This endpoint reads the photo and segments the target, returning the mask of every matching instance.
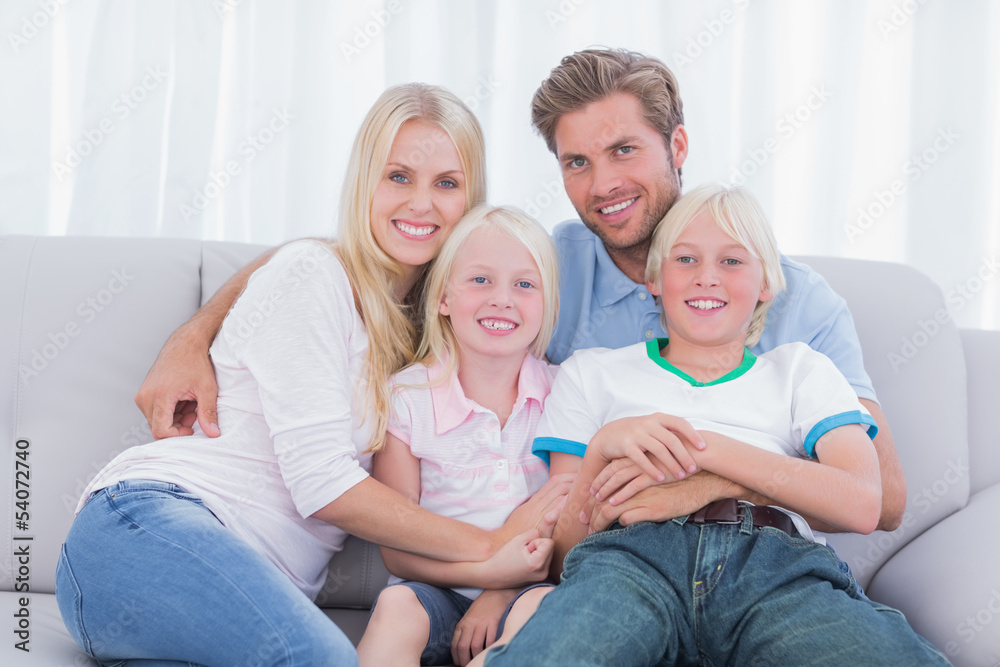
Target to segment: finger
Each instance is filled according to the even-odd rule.
[[[675,479],[683,479],[688,474],[674,455],[673,450],[679,448],[683,449],[683,444],[681,444],[672,432],[664,436],[663,441],[658,441],[650,447],[651,451],[649,453],[653,458],[661,466]],[[655,468],[659,477],[650,475],[661,482],[666,480],[664,474],[650,460],[650,466]],[[643,471],[649,473],[645,467]]]
[[[579,519],[582,524],[590,524],[591,516],[595,509],[598,500],[592,496],[588,497],[588,498],[586,507],[581,511]]]
[[[486,627],[481,623],[474,626],[474,633],[469,648],[469,660],[484,649],[486,638]]]
[[[174,412],[176,404],[176,399],[166,399],[160,398],[154,402],[152,413],[152,417],[149,421],[151,432],[155,439],[159,439],[183,435],[191,435],[193,431],[174,424]]]
[[[647,521],[652,520],[652,514],[649,508],[645,507],[637,507],[637,508],[626,510],[617,519],[620,525],[626,526],[643,521]]]
[[[591,495],[597,489],[599,489],[607,483],[610,478],[620,471],[628,468],[634,465],[630,459],[626,458],[619,458],[612,461],[604,467],[594,480],[591,486]]]
[[[462,628],[457,627],[453,635],[452,648],[452,657],[456,664],[462,666],[467,664],[471,659],[468,642],[462,642],[463,635],[468,636],[468,633],[464,632]]]
[[[630,499],[640,492],[648,488],[657,484],[654,480],[645,475],[635,478],[607,499],[610,505],[618,505]]]
[[[661,424],[678,435],[682,436],[689,442],[698,449],[704,449],[706,445],[703,438],[693,426],[685,419],[670,415],[661,414]]]
[[[493,644],[497,638],[497,632],[499,624],[499,619],[491,618],[487,623],[485,640],[482,649],[473,651],[473,657]]]
[[[199,396],[198,415],[198,421],[203,432],[209,437],[213,438],[222,435],[218,425],[217,402],[217,391],[209,391]]]
[[[617,491],[621,489],[637,477],[643,477],[650,478],[637,466],[632,465],[619,471],[612,476],[600,487],[594,486],[597,490],[594,495],[599,500],[604,500],[609,498]],[[652,483],[657,483],[651,478]]]
[[[653,463],[653,459],[659,458],[660,452],[665,449],[664,445],[654,438],[651,437],[640,445],[630,447],[629,458],[644,472],[660,482],[665,481],[666,477],[662,471]],[[674,466],[679,472],[680,469],[675,462]],[[667,466],[672,475],[676,473]],[[672,455],[669,460],[673,461]]]
[[[566,500],[564,496],[543,515],[537,528],[540,536],[548,538],[552,537],[556,525]]]
[[[605,530],[617,520],[626,509],[628,505],[612,505],[599,502],[591,516],[591,532],[599,532]]]

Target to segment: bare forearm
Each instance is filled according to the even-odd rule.
[[[878,459],[882,491],[882,503],[878,529],[888,531],[895,530],[901,524],[906,505],[906,481],[888,422],[879,405],[867,399],[859,399],[875,420],[879,430],[873,442]]]
[[[870,451],[871,476],[857,471],[865,469],[865,465],[827,465],[774,453],[716,434],[705,434],[709,444],[705,451],[696,453],[700,465],[706,469],[731,479],[759,493],[766,493],[781,506],[850,531],[868,533],[875,529],[881,505],[881,493],[877,473],[874,452]]]
[[[401,578],[419,581],[445,588],[466,586],[482,588],[493,588],[496,583],[480,562],[466,561],[446,562],[396,550],[382,546],[380,550],[384,562],[389,572]]]
[[[581,468],[571,488],[564,506],[553,532],[554,550],[550,573],[550,579],[557,581],[562,571],[563,560],[570,550],[588,534],[588,526],[580,521],[581,512],[587,510],[590,500],[590,488],[596,476],[606,464],[599,456],[584,457]]]
[[[429,512],[390,488],[369,477],[311,516],[337,526],[347,532],[380,545],[443,561],[482,561],[491,557],[498,547],[490,533],[474,526]]]

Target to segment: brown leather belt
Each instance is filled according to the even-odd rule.
[[[733,498],[728,498],[715,501],[703,507],[688,517],[687,522],[699,525],[706,524],[737,524],[742,522],[745,516],[745,512],[749,511],[754,528],[770,527],[777,528],[793,536],[799,534],[793,522],[789,515],[777,509],[767,506],[750,505]]]

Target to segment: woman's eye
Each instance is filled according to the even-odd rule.
[[[440,182],[440,186],[441,185],[449,189],[458,187],[458,183],[452,180],[445,180]]]
[[[408,181],[407,177],[401,174],[391,174],[388,179],[397,183],[407,183]]]

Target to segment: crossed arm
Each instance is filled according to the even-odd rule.
[[[732,479],[703,469],[699,472],[682,480],[646,487],[626,500],[616,499],[612,493],[599,499],[591,497],[580,511],[586,509],[590,528],[595,531],[603,530],[616,521],[625,526],[640,521],[664,521],[691,513],[714,500],[731,497],[746,500],[759,505],[782,504],[762,492],[756,491]],[[900,525],[906,501],[906,486],[902,468],[886,418],[878,404],[866,399],[859,399],[872,415],[879,429],[873,443],[877,458],[881,485],[881,507],[877,530],[892,531]],[[808,512],[798,512],[805,517],[813,529],[825,532],[842,532],[842,528],[820,519]],[[609,473],[617,473],[630,467],[633,463],[625,458],[609,463]]]

